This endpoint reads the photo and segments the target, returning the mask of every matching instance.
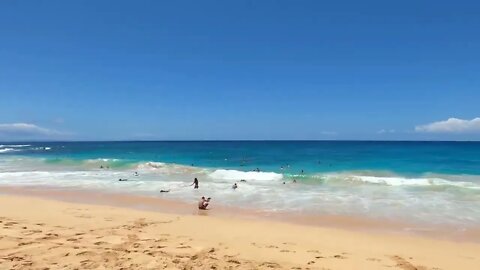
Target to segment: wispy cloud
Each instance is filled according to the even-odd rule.
[[[479,117],[469,120],[460,119],[456,118],[450,118],[446,120],[442,121],[435,122],[423,125],[416,126],[415,129],[416,132],[442,133],[469,133],[480,132],[480,119]]]
[[[389,134],[397,132],[393,129],[382,129],[377,132],[379,134]]]
[[[38,139],[51,138],[58,137],[62,135],[66,135],[66,133],[60,132],[56,130],[46,128],[38,126],[34,124],[26,123],[11,123],[7,124],[0,124],[0,137],[8,139]]]

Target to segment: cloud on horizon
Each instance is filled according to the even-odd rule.
[[[456,118],[450,118],[443,121],[439,121],[423,125],[416,126],[415,129],[416,132],[439,133],[471,133],[480,132],[480,118],[479,117],[469,120],[460,119]]]
[[[0,138],[5,139],[11,140],[36,139],[52,139],[60,137],[63,135],[66,135],[66,133],[60,132],[55,130],[42,127],[38,126],[34,124],[26,123],[11,123],[9,124],[0,124]]]

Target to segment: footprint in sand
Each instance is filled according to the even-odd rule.
[[[77,256],[93,256],[98,255],[94,252],[90,251],[82,251],[84,252],[80,252],[75,255]]]
[[[405,270],[423,270],[428,268],[421,266],[416,266],[412,264],[405,259],[399,256],[395,255],[394,256],[390,256],[390,260],[391,259],[396,262],[396,267],[398,267]]]
[[[273,268],[280,268],[281,266],[279,264],[271,262],[265,262],[259,265],[262,267]]]
[[[191,246],[187,245],[182,245],[175,247],[178,249],[184,249],[191,248]]]
[[[78,239],[74,238],[69,238],[67,239],[66,240],[66,241],[73,242],[78,242]]]
[[[21,246],[30,245],[35,243],[37,242],[22,242],[18,244],[19,248]]]
[[[241,264],[238,260],[232,259],[231,259],[226,262],[236,264]]]
[[[10,227],[19,223],[15,222],[6,222],[8,223],[4,223],[4,226]]]

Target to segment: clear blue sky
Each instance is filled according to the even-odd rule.
[[[113,140],[128,139],[425,139],[480,139],[480,108],[480,1],[160,1],[32,1],[0,1],[0,140],[31,139]],[[465,120],[450,130],[449,117]],[[432,128],[418,127],[434,122],[448,127]]]

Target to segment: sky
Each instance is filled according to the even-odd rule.
[[[0,141],[31,140],[367,140],[480,140],[480,1],[474,1],[134,1],[0,1]]]

